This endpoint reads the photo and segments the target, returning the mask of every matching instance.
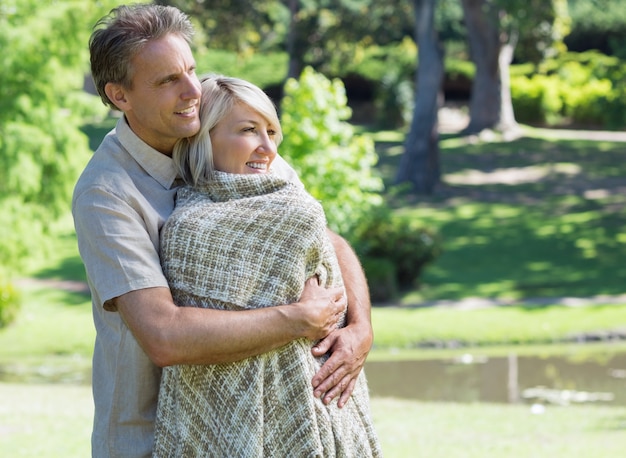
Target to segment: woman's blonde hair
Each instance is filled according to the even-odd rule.
[[[210,75],[201,78],[202,92],[200,110],[201,129],[195,136],[182,139],[176,144],[173,153],[173,160],[178,169],[180,175],[186,183],[195,186],[210,181],[213,170],[213,155],[210,134],[212,130],[224,117],[228,115],[236,104],[243,104],[257,112],[268,121],[276,133],[274,138],[278,146],[282,140],[282,132],[275,105],[267,95],[258,87],[247,81],[241,79],[219,75]]]

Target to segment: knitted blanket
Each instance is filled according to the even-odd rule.
[[[341,276],[333,248],[326,234],[326,222],[321,205],[300,187],[272,175],[238,175],[217,173],[214,182],[202,188],[180,190],[176,209],[163,228],[161,236],[161,258],[176,304],[231,310],[241,310],[290,303],[299,299],[306,279],[316,274],[323,286],[341,286]],[[334,402],[327,406],[312,395],[311,379],[323,362],[311,356],[311,341],[299,339],[274,351],[228,364],[171,366],[163,370],[157,413],[154,456],[251,457],[358,457],[381,456],[380,447],[370,418],[367,386],[364,374],[360,375],[350,401],[340,410]]]

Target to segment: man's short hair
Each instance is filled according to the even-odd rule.
[[[194,32],[193,27],[187,15],[175,7],[149,4],[137,4],[135,5],[122,5],[111,10],[109,14],[99,20],[95,25],[89,42],[92,77],[96,88],[104,104],[117,111],[117,108],[108,97],[105,92],[105,85],[110,82],[119,84],[126,88],[131,88],[133,74],[132,59],[148,42],[161,38],[169,34],[177,34],[190,43]]]

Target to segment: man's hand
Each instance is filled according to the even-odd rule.
[[[320,286],[317,277],[311,277],[306,283],[302,294],[298,302],[291,304],[293,313],[292,317],[293,323],[298,323],[299,328],[295,333],[314,341],[327,337],[336,328],[346,309],[347,301],[343,287],[331,288],[327,289]]]
[[[321,398],[326,405],[339,395],[338,406],[343,407],[349,399],[355,386],[357,377],[362,369],[373,342],[373,332],[370,313],[371,307],[367,282],[360,264],[356,255],[347,242],[341,237],[329,230],[328,234],[336,252],[345,286],[349,305],[346,316],[347,322],[346,327],[334,330],[330,335],[313,347],[312,352],[314,356],[321,356],[329,352],[330,356],[313,378],[312,383],[315,396]]]
[[[314,356],[321,356],[330,351],[330,356],[317,373],[312,380],[314,395],[322,399],[325,404],[328,404],[339,395],[338,407],[343,407],[349,399],[355,386],[357,378],[363,367],[373,341],[373,332],[371,326],[359,325],[354,324],[334,331],[312,348]]]

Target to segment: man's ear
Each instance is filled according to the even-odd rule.
[[[108,82],[105,86],[105,92],[110,101],[121,111],[123,112],[127,111],[130,107],[129,102],[126,97],[126,92],[120,84],[116,83]]]

